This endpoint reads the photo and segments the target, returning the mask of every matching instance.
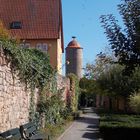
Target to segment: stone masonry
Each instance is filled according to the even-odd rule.
[[[29,114],[30,97],[29,90],[28,92],[25,88],[25,85],[21,83],[20,82],[17,77],[13,77],[13,75],[10,68],[6,63],[4,56],[1,55],[0,58],[0,132],[2,132],[12,128],[19,127],[19,125],[24,124],[22,123],[28,122]]]
[[[58,90],[61,90],[62,88],[62,93],[63,91],[62,95],[63,101],[64,99],[66,103],[67,101],[67,97],[70,93],[70,79],[59,74],[57,74],[57,86]]]
[[[0,55],[0,132],[3,132],[10,129],[18,127],[22,124],[29,122],[29,113],[31,93],[27,90],[25,85],[24,84],[20,82],[19,78],[12,73],[9,64],[6,63],[4,55],[1,52]],[[67,97],[70,91],[70,81],[69,79],[58,74],[57,79],[57,85],[58,89],[63,89],[63,100],[67,101]],[[36,88],[34,99],[36,105],[39,96]]]

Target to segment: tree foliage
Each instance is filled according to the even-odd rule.
[[[81,79],[79,84],[82,92],[89,93],[93,93],[93,92],[95,88],[95,80],[91,79],[88,79],[85,77]]]
[[[130,74],[135,67],[140,66],[140,1],[138,0],[123,0],[123,2],[122,3],[118,5],[118,9],[123,20],[125,29],[123,31],[122,29],[118,24],[118,22],[113,15],[102,15],[101,17],[101,21],[102,25],[105,30],[105,33],[112,48],[115,53],[115,56],[119,58],[118,59],[119,64],[124,65],[125,65],[125,67],[127,74]]]
[[[95,80],[104,72],[108,69],[109,69],[109,68],[114,61],[115,61],[114,58],[113,54],[107,54],[110,52],[99,52],[101,53],[97,54],[95,61],[96,62],[91,64],[89,63],[86,64],[85,73],[85,77],[89,79],[93,79]]]
[[[140,93],[138,93],[140,92],[136,93],[132,95],[130,95],[129,102],[129,104],[132,110],[133,109],[136,113],[140,113]]]
[[[120,66],[117,65],[113,66],[107,71],[101,74],[99,78],[97,80],[98,88],[99,86],[101,90],[102,88],[102,92],[108,95],[113,96],[126,96],[131,90],[129,89],[131,89],[130,85],[131,83],[131,79],[129,82],[129,77],[127,76],[123,76],[122,73],[122,69],[124,69]]]
[[[90,105],[90,106],[94,104],[95,104],[95,99],[96,93],[95,95],[96,91],[96,83],[94,79],[90,79],[85,77],[83,77],[80,81],[79,85],[81,90],[80,100],[80,104],[83,106],[86,105],[84,106]]]
[[[140,80],[140,69],[139,67],[135,68],[135,70],[132,74],[128,76],[123,74],[124,66],[121,65],[113,62],[117,59],[111,55],[110,54],[112,53],[107,53],[105,52],[103,53],[98,54],[94,64],[88,64],[88,68],[86,73],[90,73],[88,74],[91,75],[81,81],[80,84],[84,87],[85,91],[89,91],[93,93],[105,95],[110,95],[108,96],[115,97],[119,96],[123,97],[127,97],[132,93],[135,91],[138,91],[140,88],[140,84],[139,86]]]

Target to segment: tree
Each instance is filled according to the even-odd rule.
[[[140,66],[140,0],[123,0],[123,3],[119,4],[118,7],[119,12],[122,17],[124,24],[125,29],[123,31],[121,28],[118,24],[118,22],[113,15],[102,15],[101,17],[101,21],[102,25],[105,30],[105,33],[111,46],[111,47],[115,53],[115,55],[118,59],[118,63],[122,65],[125,65],[125,69],[128,75],[129,74],[136,68],[134,67]]]
[[[83,85],[80,87],[85,87],[92,90],[89,90],[93,92],[99,94],[97,93],[104,95],[104,94],[107,95],[114,97],[120,96],[123,97],[127,97],[132,93],[135,91],[138,91],[140,88],[140,84],[139,86],[140,80],[140,68],[135,68],[135,70],[130,76],[126,75],[123,75],[123,72],[124,66],[119,65],[121,64],[113,63],[117,60],[110,51],[107,52],[105,51],[98,54],[94,64],[87,64],[86,71],[87,69],[86,74],[88,73],[87,79],[83,79]],[[90,86],[87,86],[88,84],[91,85],[91,89]],[[92,82],[93,80],[94,82],[94,83]],[[91,84],[92,83],[94,84]]]
[[[102,92],[107,94],[108,95],[113,97],[116,96],[127,97],[129,96],[131,92],[133,92],[132,82],[133,82],[132,78],[129,78],[131,77],[125,75],[125,76],[122,74],[123,66],[121,66],[117,64],[115,65],[114,65],[109,69],[105,72],[101,74],[99,78],[98,78],[96,82],[97,82],[98,86],[102,91]]]
[[[108,69],[109,69],[109,68],[114,61],[115,61],[115,57],[114,56],[110,50],[106,50],[110,48],[105,48],[107,49],[103,52],[99,52],[101,53],[97,54],[95,61],[96,62],[91,64],[89,63],[86,64],[85,73],[85,77],[89,79],[93,79],[96,80],[101,74],[102,73]]]
[[[114,56],[110,50],[109,48],[105,48],[104,52],[99,52],[101,53],[97,54],[95,61],[95,63],[89,63],[86,65],[85,72],[85,77],[80,80],[80,85],[82,98],[83,96],[86,100],[86,104],[88,104],[88,100],[89,102],[91,98],[92,99],[94,104],[96,99],[96,94],[100,94],[103,93],[103,89],[102,91],[101,89],[98,85],[97,81],[100,76],[105,72],[112,67],[112,62],[116,61],[115,60]]]
[[[91,79],[88,79],[85,77],[81,79],[79,84],[81,89],[80,102],[81,106],[89,106],[87,105],[93,106],[91,105],[95,104],[95,93],[96,89],[95,80]]]

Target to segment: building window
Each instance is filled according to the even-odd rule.
[[[38,43],[36,46],[37,49],[41,49],[41,45],[42,47],[41,43]]]
[[[21,48],[24,48],[24,44],[22,42],[20,45]]]
[[[30,43],[21,43],[20,46],[22,48],[30,48]]]
[[[20,21],[15,21],[11,23],[10,24],[10,29],[21,29],[22,27],[22,25]]]
[[[47,52],[48,50],[48,45],[45,43],[38,43],[36,47],[38,49],[42,51]]]
[[[25,48],[30,48],[30,43],[25,43],[25,47],[24,45]]]

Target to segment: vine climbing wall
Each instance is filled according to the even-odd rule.
[[[6,61],[5,57],[1,52],[0,54],[0,132],[3,132],[10,129],[18,127],[22,124],[29,122],[29,115],[30,109],[32,93],[28,90],[27,89],[25,84],[20,82],[19,77],[12,73],[10,66]],[[70,92],[70,80],[67,78],[63,76],[58,74],[57,77],[57,90],[61,90],[59,91],[62,92],[62,101],[63,99],[66,103],[67,101],[67,97]],[[36,109],[37,102],[39,98],[39,95],[37,89],[36,89],[34,93],[34,106]]]

